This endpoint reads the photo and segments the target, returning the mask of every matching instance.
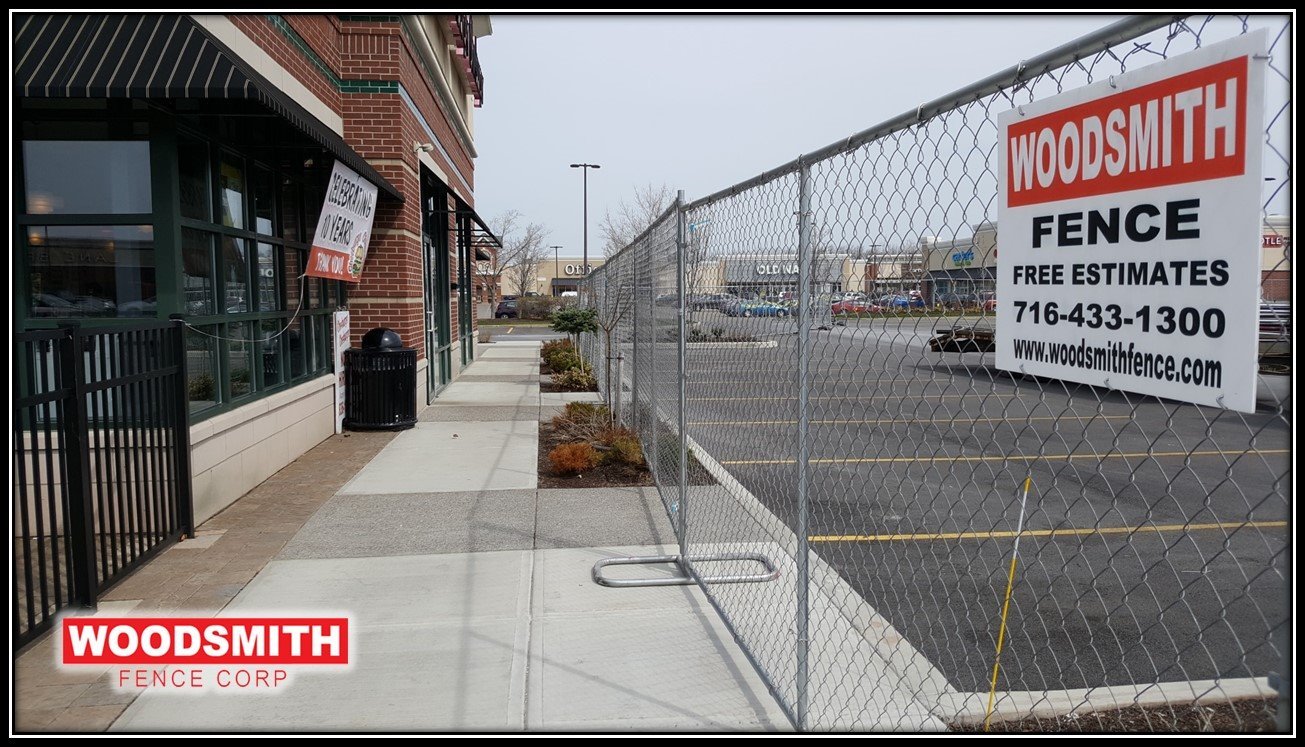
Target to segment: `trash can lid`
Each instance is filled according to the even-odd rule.
[[[403,347],[400,336],[391,329],[378,327],[364,334],[361,341],[361,348],[366,349],[397,349]]]

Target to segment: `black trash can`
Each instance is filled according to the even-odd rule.
[[[345,352],[346,408],[343,427],[353,430],[399,430],[414,427],[416,419],[417,351],[413,348],[404,347],[398,334],[388,328],[376,328],[363,335],[361,348],[351,348]]]

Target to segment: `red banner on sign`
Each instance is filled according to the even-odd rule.
[[[349,271],[349,255],[330,249],[314,245],[310,252],[306,274],[311,277],[317,277],[354,282],[358,281]]]
[[[1235,176],[1245,173],[1246,155],[1244,151],[1248,81],[1248,57],[1242,56],[1010,125],[1006,144],[1008,205],[1012,207]]]

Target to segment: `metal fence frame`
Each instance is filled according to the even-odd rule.
[[[193,533],[184,324],[178,321],[86,327],[74,323],[53,329],[18,332],[15,336],[12,417],[14,444],[13,512],[12,645],[18,650],[51,628],[59,610],[70,607],[94,608],[100,595],[182,536]]]
[[[615,336],[615,352],[601,336],[584,336],[581,353],[601,372],[603,358],[623,357],[625,374],[600,382],[603,391],[618,407],[622,422],[639,433],[679,543],[679,561],[685,576],[698,582],[798,730],[832,728],[828,723],[812,723],[811,642],[810,600],[814,554],[810,547],[810,444],[812,329],[827,323],[826,306],[814,298],[812,277],[813,253],[812,167],[899,134],[964,107],[1000,98],[1016,106],[1016,93],[1054,72],[1078,68],[1090,77],[1093,62],[1117,61],[1121,70],[1132,53],[1169,54],[1168,42],[1189,33],[1200,44],[1205,21],[1174,15],[1128,17],[837,142],[697,200],[685,203],[684,192],[651,226],[582,282],[582,295],[600,309],[613,296],[613,286],[632,289],[635,311]],[[717,596],[721,577],[732,583],[766,575],[729,572],[713,576],[703,571],[692,542],[696,530],[688,473],[692,459],[715,460],[690,437],[686,414],[687,353],[690,284],[687,279],[696,250],[686,235],[694,230],[687,216],[783,180],[796,178],[797,251],[796,361],[793,495],[797,506],[792,529],[797,543],[793,553],[795,617],[792,628],[794,664],[791,687],[780,683],[757,645]],[[659,344],[658,298],[674,295],[674,328],[663,320],[660,329],[675,344],[675,402],[658,401],[658,382],[669,357]],[[1279,694],[1278,725],[1290,724],[1290,640],[1275,643],[1283,662],[1273,686]],[[1170,31],[1163,49],[1150,49],[1145,43],[1120,51],[1130,41],[1165,28]],[[674,231],[674,259],[667,258],[656,237]],[[1288,598],[1286,623],[1290,623],[1290,543],[1283,551],[1287,567],[1284,591]],[[672,465],[666,462],[662,444],[668,435],[680,446]],[[1290,426],[1290,399],[1279,403],[1277,418]],[[733,480],[728,471],[716,464],[721,482]],[[1278,153],[1290,172],[1290,155]],[[1187,700],[1211,696],[1210,689]],[[1277,189],[1289,189],[1289,175]],[[673,285],[664,275],[674,270]],[[1290,72],[1277,71],[1290,81]],[[1277,119],[1270,111],[1269,126]],[[1028,713],[1039,715],[1035,704]]]

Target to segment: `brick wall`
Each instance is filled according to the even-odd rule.
[[[1291,271],[1275,270],[1262,272],[1262,279],[1261,290],[1263,299],[1269,301],[1291,301]]]
[[[431,139],[399,92],[355,92],[352,88],[376,88],[368,84],[397,81],[407,92],[452,162],[447,161],[438,150],[429,154],[446,173],[460,173],[468,184],[473,184],[473,160],[456,135],[450,114],[439,103],[434,83],[426,77],[418,56],[398,21],[343,21],[334,15],[286,15],[281,18],[321,62],[315,61],[268,15],[230,15],[231,21],[304,85],[343,118],[344,139],[406,197],[402,204],[383,198],[379,203],[367,262],[361,282],[350,288],[351,329],[355,346],[366,331],[379,325],[392,328],[425,358],[421,230],[420,160],[412,145]],[[450,294],[451,337],[455,338],[458,313],[456,294]],[[457,278],[456,241],[449,240],[451,277]]]
[[[453,165],[474,189],[473,164],[469,154],[455,135],[453,128],[438,101],[433,85],[423,74],[412,49],[405,45],[401,69],[405,88],[453,160]]]
[[[339,112],[341,108],[341,94],[334,84],[264,15],[229,15],[233,24],[253,40],[278,63],[335,111]]]

